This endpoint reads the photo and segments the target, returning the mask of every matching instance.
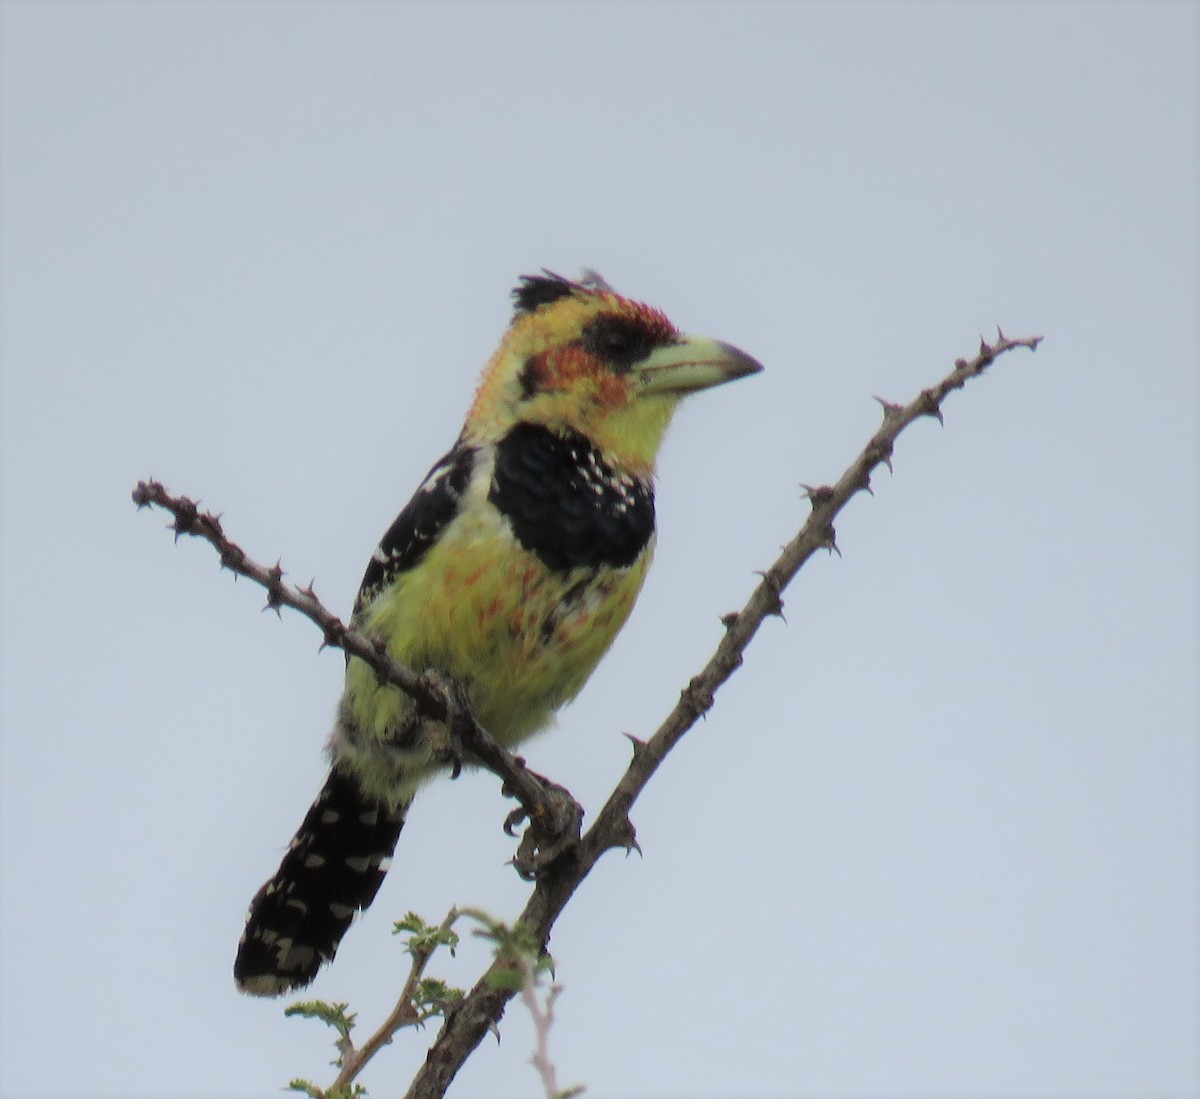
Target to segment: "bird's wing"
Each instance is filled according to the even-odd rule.
[[[460,442],[433,466],[411,499],[384,534],[367,567],[355,602],[354,615],[356,619],[370,602],[399,574],[416,566],[436,542],[459,511],[463,494],[475,467],[478,450]]]

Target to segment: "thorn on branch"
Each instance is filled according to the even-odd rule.
[[[633,734],[626,732],[622,734],[630,741],[632,749],[632,757],[635,761],[643,755],[646,749],[646,742]]]
[[[865,464],[864,477],[868,474],[871,468],[877,464],[885,465],[890,473],[894,473],[891,458],[893,451],[893,445],[891,440],[874,438],[864,452]]]
[[[219,561],[221,569],[227,569],[233,572],[236,580],[238,572],[245,562],[245,553],[235,544],[230,544],[221,548],[219,552]]]
[[[606,850],[623,850],[627,856],[634,851],[640,856],[644,857],[644,853],[637,840],[636,830],[629,816],[627,814],[611,822],[612,826],[606,838]]]
[[[284,572],[281,567],[281,563],[277,561],[276,565],[268,570],[267,598],[264,610],[274,610],[277,616],[281,617],[281,607],[284,601],[281,591],[281,585]]]
[[[181,535],[193,533],[197,527],[197,519],[199,512],[196,503],[185,497],[180,499],[179,505],[175,511],[173,521],[168,527],[174,531],[174,538],[177,543]]]
[[[767,592],[767,607],[763,616],[774,616],[784,619],[784,606],[781,595],[782,585],[778,577],[769,571],[756,570],[756,574],[762,578],[762,586]]]
[[[915,404],[917,415],[934,418],[944,427],[944,419],[938,399],[932,390],[925,388],[920,394]]]
[[[904,411],[904,406],[889,401],[874,394],[873,398],[881,405],[883,412],[884,425],[887,426],[901,419]]]
[[[323,637],[320,648],[341,648],[345,635],[345,628],[341,621],[335,621],[324,624],[323,631]]]
[[[831,523],[823,533],[822,544],[831,554],[836,553],[841,559],[842,555],[836,541],[836,530]]]
[[[686,702],[698,715],[707,713],[714,704],[715,700],[711,689],[706,686],[702,677],[698,676],[692,678],[687,687],[681,692],[681,696]]]
[[[805,498],[809,499],[811,507],[815,510],[819,506],[827,504],[833,499],[834,489],[828,485],[814,486],[801,483]]]

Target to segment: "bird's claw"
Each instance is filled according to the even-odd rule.
[[[535,881],[544,875],[553,864],[576,848],[580,840],[583,816],[582,808],[565,788],[537,776],[541,789],[541,797],[537,803],[528,807],[523,805],[510,813],[504,822],[504,831],[511,836],[515,836],[517,827],[523,822],[529,822],[511,864],[525,881]]]
[[[515,838],[517,834],[516,830],[528,817],[528,815],[523,807],[518,807],[510,812],[506,818],[503,827],[504,833],[510,837]]]
[[[430,731],[430,740],[437,763],[450,767],[450,778],[457,779],[461,775],[465,758],[469,754],[466,745],[473,719],[471,715],[470,702],[466,689],[460,683],[433,670],[427,670],[423,677],[427,686],[441,692],[447,703],[448,719],[443,723],[436,724]]]
[[[464,758],[461,743],[455,740],[452,735],[448,735],[443,743],[434,744],[434,756],[438,763],[449,768],[451,780],[458,779],[462,773]]]

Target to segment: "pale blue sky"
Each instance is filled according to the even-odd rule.
[[[0,1090],[4,1096],[271,1096],[295,1074],[329,1082],[325,1034],[233,989],[231,964],[245,909],[316,793],[342,665],[301,619],[259,614],[260,593],[220,572],[206,546],[172,543],[159,516],[135,513],[128,491],[147,474],[216,508],[248,551],[283,564],[345,614],[374,542],[456,431],[522,271],[595,267],[622,291],[662,307],[679,326],[734,342],[767,364],[764,375],[697,398],[681,413],[661,461],[659,557],[635,617],[581,700],[527,754],[595,810],[627,760],[624,732],[649,733],[805,511],[798,485],[837,477],[878,421],[872,394],[905,401],[994,329],[1047,337],[1038,355],[1015,354],[901,439],[894,466],[838,523],[842,556],[813,560],[706,721],[670,760],[634,813],[645,857],[604,861],[553,937],[563,994],[553,1043],[562,1081],[588,1083],[591,1096],[1195,1095],[1197,1080],[1196,221],[1197,6],[1190,4],[6,3],[2,12],[2,832]],[[312,991],[380,1018],[404,964],[388,924],[411,907],[436,920],[454,902],[512,917],[523,903],[494,779],[477,775],[428,791],[415,808],[384,892]],[[528,1020],[515,1008],[451,1093],[495,1099],[534,1093]],[[421,1036],[399,1040],[364,1077],[375,1096],[399,1094],[425,1050]],[[437,972],[466,983],[481,963],[474,946]]]

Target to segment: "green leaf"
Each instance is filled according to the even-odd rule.
[[[402,934],[407,933],[418,934],[434,930],[420,916],[410,910],[401,920],[393,922],[393,934]]]
[[[305,1018],[314,1018],[337,1030],[341,1038],[348,1041],[356,1020],[356,1013],[346,1011],[349,1003],[331,1003],[324,1001],[314,1000],[297,1002],[284,1010],[285,1017],[299,1016]]]
[[[464,990],[450,986],[443,980],[436,978],[424,978],[417,982],[413,997],[414,1006],[422,1013],[442,1014],[447,1007],[460,1001],[465,994]]]
[[[459,935],[450,928],[429,924],[416,914],[409,911],[402,920],[394,922],[393,934],[407,934],[409,938],[404,949],[412,956],[427,956],[440,947],[447,947],[454,957],[459,941]]]

